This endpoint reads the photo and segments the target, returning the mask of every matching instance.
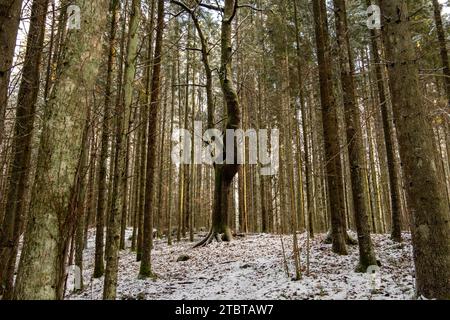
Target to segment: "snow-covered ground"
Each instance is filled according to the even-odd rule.
[[[410,234],[404,234],[404,244],[398,244],[391,241],[388,235],[374,235],[373,239],[378,257],[382,265],[377,279],[373,280],[366,274],[358,274],[353,271],[358,261],[358,246],[349,247],[349,256],[339,256],[331,253],[331,246],[323,243],[324,235],[320,235],[311,241],[310,273],[306,276],[306,234],[299,235],[299,242],[302,248],[301,259],[303,270],[303,278],[298,281],[291,281],[294,272],[291,235],[283,237],[290,275],[286,274],[280,236],[264,234],[257,234],[235,239],[232,243],[214,243],[204,248],[193,249],[191,243],[185,242],[177,243],[170,247],[162,240],[156,240],[152,256],[152,264],[156,279],[138,280],[139,263],[135,261],[135,254],[128,249],[120,254],[118,289],[117,299],[312,299],[411,299],[414,294],[414,272],[411,255]],[[84,261],[84,276],[85,290],[79,294],[68,294],[67,299],[101,299],[103,283],[103,279],[91,279],[94,260],[94,233],[90,231],[88,248],[85,252]],[[191,259],[181,262],[176,262],[181,255],[188,255]]]

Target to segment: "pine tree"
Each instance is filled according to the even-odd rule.
[[[434,11],[434,17],[439,44],[440,48],[440,52],[443,70],[445,87],[448,101],[448,106],[450,106],[450,68],[447,48],[446,41],[446,37],[443,25],[441,14],[441,7],[438,0],[432,0],[433,7]]]
[[[365,272],[369,266],[377,264],[370,235],[369,212],[368,206],[367,193],[364,182],[365,176],[365,158],[359,108],[356,102],[355,84],[353,79],[354,73],[354,64],[350,45],[346,6],[344,0],[333,0],[334,6],[336,30],[340,61],[341,77],[345,116],[346,128],[346,135],[348,148],[350,167],[352,194],[356,226],[358,237],[360,260],[356,271]]]
[[[404,174],[408,205],[412,215],[412,224],[411,224],[416,274],[416,283],[417,295],[429,298],[450,299],[450,215],[441,164],[437,161],[434,145],[433,131],[422,106],[419,85],[418,72],[413,44],[411,40],[409,17],[406,1],[402,0],[380,0],[383,19],[383,38],[386,50],[386,55],[393,103],[394,119],[397,129]]]
[[[98,177],[97,181],[98,187],[97,201],[96,224],[95,255],[95,261],[93,278],[98,278],[104,275],[104,234],[106,210],[107,205],[106,201],[107,187],[107,163],[109,151],[110,121],[111,113],[110,111],[112,103],[112,85],[114,62],[116,55],[116,36],[120,5],[118,0],[111,0],[110,23],[108,46],[108,52],[106,78],[104,101],[104,107],[102,121],[100,152],[100,156],[98,170]]]
[[[5,120],[8,98],[8,88],[13,60],[20,19],[20,15],[22,6],[22,0],[0,0],[0,52],[3,52],[0,56],[0,147],[4,139]]]
[[[313,1],[314,20],[315,26],[316,41],[318,56],[321,99],[326,158],[325,159],[331,215],[331,233],[334,252],[343,255],[347,255],[346,242],[346,236],[343,201],[343,186],[341,174],[340,146],[339,141],[337,113],[337,109],[333,91],[332,74],[332,69],[331,65],[326,5],[325,0]]]
[[[36,176],[32,192],[30,214],[24,238],[24,243],[19,265],[14,295],[15,299],[52,299],[61,298],[61,281],[65,272],[65,260],[67,256],[68,236],[73,217],[69,210],[71,201],[74,197],[73,184],[79,174],[78,161],[82,146],[82,136],[88,107],[81,102],[86,101],[79,96],[84,92],[91,92],[94,87],[102,53],[102,43],[98,37],[104,30],[108,7],[106,1],[100,0],[95,2],[79,0],[74,3],[79,6],[83,20],[80,30],[69,30],[62,49],[62,59],[50,98],[45,107],[44,126],[41,134]],[[89,56],[84,55],[89,50]]]
[[[150,110],[148,120],[148,139],[147,144],[148,146],[146,164],[146,187],[143,236],[142,253],[142,257],[139,274],[139,278],[147,278],[153,275],[151,265],[151,256],[153,233],[153,210],[152,206],[154,185],[153,180],[155,172],[156,152],[156,123],[161,102],[160,89],[162,54],[162,47],[164,28],[164,0],[158,0],[157,17],[157,26],[155,44],[155,48],[153,64],[153,70],[151,86],[151,97],[149,106]]]
[[[0,294],[5,290],[5,298],[12,297],[13,279],[20,234],[23,227],[23,221],[26,211],[26,192],[29,182],[32,142],[34,124],[37,100],[39,91],[40,73],[40,66],[42,54],[45,29],[45,22],[48,0],[34,0],[31,10],[30,27],[27,42],[27,47],[22,74],[21,84],[19,89],[13,140],[13,159],[10,166],[10,179],[4,220],[0,230]]]

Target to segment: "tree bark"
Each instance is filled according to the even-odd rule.
[[[145,83],[145,94],[141,103],[142,107],[142,124],[140,129],[142,132],[142,140],[139,144],[141,149],[140,153],[140,166],[139,189],[138,226],[137,248],[136,259],[138,262],[142,260],[142,255],[144,232],[144,220],[146,180],[146,175],[147,143],[148,133],[147,129],[148,125],[149,107],[148,108],[151,95],[152,85],[151,78],[152,74],[153,52],[153,43],[155,6],[155,0],[150,0],[149,6],[150,4],[149,21],[147,26],[148,38],[146,52],[146,63],[144,83]]]
[[[318,54],[320,86],[322,110],[325,148],[325,159],[331,215],[331,231],[333,246],[333,252],[343,255],[347,254],[346,244],[345,215],[343,204],[344,194],[341,172],[340,147],[338,129],[337,108],[333,92],[332,73],[326,8],[326,4],[324,0],[313,1],[313,5],[317,50]]]
[[[36,107],[39,90],[41,56],[42,56],[45,27],[45,22],[48,0],[35,0],[32,5],[29,31],[21,83],[19,90],[13,141],[13,158],[9,170],[10,174],[5,216],[0,231],[0,296],[4,288],[6,292],[5,296],[11,297],[13,285],[13,279],[20,234],[22,229],[26,206],[26,195],[29,181],[33,131]]]
[[[8,98],[8,89],[16,42],[20,19],[22,0],[0,0],[0,52],[3,52],[0,56],[0,147],[2,144],[4,136],[5,120]]]
[[[356,102],[355,85],[353,77],[354,73],[354,64],[350,45],[346,6],[344,0],[333,0],[334,6],[336,30],[339,53],[344,107],[346,127],[346,133],[350,166],[351,186],[356,227],[358,236],[359,252],[359,264],[356,269],[359,272],[365,272],[369,266],[377,264],[373,247],[370,235],[369,212],[364,180],[366,166],[359,108]]]
[[[121,202],[121,219],[120,242],[120,249],[125,249],[125,237],[126,221],[128,210],[127,192],[128,188],[129,152],[130,137],[129,132],[132,125],[132,118],[133,84],[136,73],[137,54],[138,46],[138,29],[141,18],[141,0],[132,0],[131,9],[129,20],[128,38],[125,62],[123,93],[124,104],[123,127],[122,137],[124,145],[120,155],[122,163],[119,169],[121,172],[120,184]]]
[[[151,90],[150,109],[148,121],[148,139],[147,143],[148,147],[147,154],[146,183],[145,204],[143,238],[142,257],[139,274],[139,278],[147,278],[152,276],[151,259],[151,248],[153,236],[153,193],[154,187],[153,180],[155,172],[156,150],[156,122],[158,118],[158,113],[160,106],[160,85],[162,53],[162,45],[164,29],[164,0],[158,0],[157,17],[157,26],[155,44]]]
[[[16,299],[54,299],[61,298],[58,291],[67,251],[67,236],[74,217],[69,213],[74,184],[80,174],[78,159],[82,146],[83,129],[86,119],[87,108],[81,95],[84,89],[86,94],[90,94],[94,88],[102,54],[102,42],[98,39],[104,30],[107,14],[107,4],[105,0],[94,1],[79,0],[74,3],[80,7],[83,18],[81,30],[70,30],[66,38],[62,53],[62,62],[50,98],[45,107],[42,132],[35,180],[32,193],[30,216],[24,238],[24,244],[21,256],[14,295]]]
[[[371,50],[375,66],[377,86],[379,98],[379,102],[381,109],[383,125],[383,129],[385,140],[389,177],[390,195],[390,199],[392,215],[392,222],[391,233],[393,241],[401,242],[401,218],[400,187],[400,176],[398,171],[399,165],[396,159],[394,145],[395,147],[395,138],[394,125],[390,116],[389,108],[390,104],[386,95],[385,89],[380,51],[377,39],[378,33],[373,28],[370,30]],[[370,6],[370,0],[365,1]]]
[[[93,277],[98,278],[102,277],[104,273],[104,243],[105,221],[107,202],[107,163],[109,151],[110,121],[111,112],[110,112],[112,101],[112,84],[114,64],[116,57],[116,41],[117,25],[119,17],[119,10],[120,8],[118,0],[112,0],[111,5],[111,17],[109,34],[107,71],[105,87],[104,106],[102,125],[100,156],[98,170],[98,193],[97,200],[96,223],[95,256],[94,270]]]
[[[417,295],[432,299],[450,299],[450,213],[443,178],[444,174],[440,162],[436,158],[432,127],[422,106],[419,88],[419,80],[414,48],[411,38],[408,13],[406,1],[400,0],[380,0],[383,20],[383,31],[393,104],[394,118],[398,133],[401,159],[403,163],[405,183],[408,203],[412,216],[412,235],[416,273],[416,285]]]
[[[240,125],[241,115],[237,93],[233,83],[232,60],[232,22],[236,15],[238,5],[237,0],[225,0],[224,13],[222,21],[221,34],[221,57],[220,80],[226,106],[227,121],[225,129],[237,130]],[[222,234],[222,240],[227,241],[232,241],[232,236],[228,221],[229,194],[232,189],[232,182],[239,169],[239,165],[236,160],[234,164],[215,164],[215,183],[211,230],[206,238],[196,244],[196,247],[206,245],[215,239],[219,241]],[[226,147],[224,147],[223,153],[226,160]],[[235,149],[234,155],[237,154]]]
[[[300,40],[300,33],[298,17],[297,1],[293,0],[294,12],[294,22],[296,33],[296,62],[298,81],[298,96],[300,100],[300,110],[303,135],[304,156],[304,160],[303,162],[300,147],[300,131],[296,123],[296,129],[299,142],[298,145],[299,150],[298,154],[299,170],[299,187],[303,195],[302,166],[304,162],[305,170],[306,209],[305,216],[305,228],[307,228],[310,236],[313,236],[312,220],[310,216],[312,212],[312,199],[310,181],[310,173],[311,171],[309,161],[309,154],[308,123],[305,100],[303,91],[304,89],[302,70],[302,60]],[[307,222],[309,226],[306,226]]]
[[[76,189],[76,194],[74,198],[73,208],[75,216],[75,220],[74,235],[72,235],[72,246],[71,250],[75,250],[75,265],[79,268],[80,276],[80,292],[83,288],[83,267],[84,233],[84,228],[86,216],[85,198],[86,194],[86,181],[89,171],[89,136],[91,129],[91,106],[89,106],[88,113],[82,139],[82,148],[79,160],[79,167],[80,173],[77,177],[75,191]],[[71,259],[69,263],[72,264]]]
[[[445,32],[443,25],[441,14],[441,7],[438,0],[432,0],[434,12],[434,19],[435,21],[437,34],[439,42],[441,59],[443,69],[444,81],[447,97],[447,103],[450,108],[450,68],[447,47],[446,43],[447,43]]]

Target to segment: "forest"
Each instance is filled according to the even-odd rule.
[[[448,54],[450,38],[450,3],[445,0],[0,0],[0,300],[373,300],[450,300],[450,66]]]

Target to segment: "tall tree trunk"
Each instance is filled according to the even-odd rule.
[[[346,127],[346,131],[350,168],[351,182],[355,220],[358,237],[359,251],[359,264],[355,270],[365,273],[368,267],[377,263],[370,235],[369,212],[364,180],[366,167],[362,132],[359,108],[356,102],[355,87],[353,76],[354,74],[354,64],[350,45],[346,6],[344,0],[333,0],[334,5],[336,29],[340,61],[341,76],[343,96]]]
[[[437,34],[439,42],[441,59],[443,70],[445,87],[447,96],[447,103],[450,108],[450,68],[447,47],[446,43],[447,43],[445,32],[443,25],[441,14],[441,7],[438,0],[432,0],[434,12],[434,19],[435,21]]]
[[[20,234],[22,228],[26,205],[26,194],[30,172],[30,164],[32,148],[32,141],[36,107],[39,90],[40,67],[45,29],[45,22],[48,0],[34,0],[32,7],[30,25],[27,42],[27,46],[17,104],[12,151],[13,159],[11,163],[8,193],[4,219],[0,231],[0,296],[4,288],[8,295],[12,292],[14,271]]]
[[[305,222],[307,221],[309,225],[304,227],[308,229],[309,236],[313,236],[313,233],[311,221],[311,204],[312,200],[310,182],[309,148],[308,131],[308,120],[306,114],[306,105],[303,91],[304,89],[302,70],[302,59],[300,43],[300,33],[298,17],[297,1],[293,0],[294,12],[294,22],[296,33],[296,62],[298,81],[298,96],[300,100],[300,110],[302,125],[304,152],[304,161],[302,159],[300,143],[298,143],[299,181],[299,188],[301,188],[303,194],[302,168],[303,162],[305,167],[305,173],[306,205]],[[300,131],[296,123],[296,129],[299,142],[300,140]]]
[[[189,174],[188,195],[186,204],[188,208],[186,211],[188,214],[189,237],[189,241],[194,242],[194,227],[195,204],[195,189],[196,185],[195,176],[195,165],[196,164],[192,163],[188,166],[189,170]],[[195,129],[196,103],[196,91],[194,88],[191,92],[191,128],[192,136],[195,137]],[[196,73],[196,69],[197,65],[193,62],[192,69],[192,84],[195,89]],[[194,138],[191,141],[191,159],[194,159],[195,155],[195,151]],[[192,46],[195,47],[196,46],[195,37],[195,32],[193,32],[193,41]]]
[[[132,0],[131,9],[129,20],[128,38],[125,62],[123,93],[124,112],[123,121],[123,128],[122,137],[124,145],[121,151],[122,164],[119,169],[121,172],[120,184],[121,202],[121,219],[120,242],[120,249],[125,249],[125,237],[126,221],[128,210],[127,192],[128,188],[129,150],[130,137],[129,133],[132,123],[132,112],[133,84],[136,73],[137,54],[138,46],[138,29],[141,18],[141,0]]]
[[[95,189],[96,183],[95,172],[96,174],[97,157],[97,153],[98,145],[96,137],[96,128],[93,126],[91,134],[91,144],[89,170],[89,174],[87,190],[86,201],[86,216],[84,230],[84,247],[87,248],[88,242],[88,231],[91,225],[93,219],[93,215],[96,209],[96,193]]]
[[[381,109],[383,125],[383,130],[385,139],[386,151],[389,175],[390,195],[392,218],[392,228],[391,233],[394,241],[401,242],[401,213],[400,184],[399,165],[396,159],[394,146],[395,130],[392,120],[389,115],[389,107],[390,105],[386,95],[383,77],[383,70],[377,36],[378,34],[375,29],[370,29],[371,46],[371,50],[375,66],[376,78],[379,98],[379,102]],[[370,6],[370,0],[366,0],[366,4]]]
[[[137,223],[138,229],[137,240],[136,261],[141,261],[142,254],[143,234],[144,231],[143,228],[144,210],[145,192],[146,152],[147,130],[147,122],[148,114],[147,105],[145,102],[141,107],[141,125],[139,129],[140,133],[140,137],[137,148],[140,148],[139,173],[138,181],[139,195],[137,209],[137,218],[138,222]],[[147,86],[147,81],[145,81],[145,82]]]
[[[109,151],[110,121],[111,112],[110,112],[112,101],[112,85],[114,62],[116,58],[116,36],[120,5],[118,0],[111,0],[111,17],[109,34],[107,71],[105,87],[104,106],[102,125],[100,156],[98,170],[98,193],[97,200],[96,223],[95,256],[94,270],[93,277],[98,278],[102,277],[104,273],[104,235],[105,221],[107,202],[107,163]]]
[[[184,163],[182,171],[183,171],[183,191],[181,195],[183,196],[182,201],[180,205],[182,205],[182,212],[181,231],[182,237],[186,237],[186,229],[189,228],[190,212],[190,178],[189,174],[190,168],[189,164]],[[189,121],[189,90],[190,74],[192,63],[192,56],[189,49],[187,50],[186,55],[185,83],[184,102],[184,129],[188,131]],[[191,39],[192,37],[191,24],[189,19],[187,26],[186,40],[187,46],[192,46]],[[194,91],[194,88],[191,90]]]
[[[52,91],[51,97],[45,106],[44,125],[41,137],[36,176],[33,188],[30,212],[19,267],[14,295],[16,299],[58,299],[59,276],[63,273],[61,269],[66,258],[65,242],[73,217],[69,212],[74,182],[79,174],[78,159],[82,145],[83,126],[86,120],[87,107],[83,102],[82,91],[89,96],[94,88],[102,54],[102,41],[99,41],[99,35],[103,33],[107,15],[107,4],[105,0],[94,1],[79,0],[74,3],[80,7],[83,18],[82,31],[70,30],[65,41],[60,69]]]
[[[129,24],[127,50],[125,61],[124,82],[122,99],[117,99],[115,113],[115,146],[114,169],[112,194],[111,195],[112,206],[108,221],[107,241],[106,260],[105,278],[103,296],[104,299],[112,300],[116,298],[117,279],[118,269],[118,251],[120,247],[120,241],[124,238],[125,234],[121,234],[122,224],[125,223],[127,207],[126,203],[127,195],[128,167],[128,156],[129,152],[128,143],[128,133],[129,123],[131,116],[132,90],[132,82],[134,82],[137,44],[137,28],[139,24],[140,10],[140,0],[132,0]]]
[[[261,232],[266,233],[271,231],[269,225],[267,208],[266,203],[266,182],[267,178],[263,176],[260,176],[260,187],[261,219]],[[264,124],[263,122],[262,115],[264,111],[263,108],[263,86],[261,76],[258,76],[257,84],[258,88],[258,104],[257,119],[259,130],[263,129]],[[261,169],[261,167],[258,168]]]
[[[155,172],[156,148],[156,122],[158,118],[158,113],[160,106],[160,85],[162,53],[162,47],[164,28],[164,0],[158,0],[157,19],[157,25],[154,56],[151,89],[150,110],[148,120],[148,139],[147,143],[148,147],[147,154],[146,183],[145,204],[143,238],[142,257],[139,274],[139,278],[147,278],[152,276],[151,261],[151,248],[153,236],[153,195],[154,185],[153,181]]]
[[[158,205],[157,210],[156,228],[158,237],[162,234],[162,221],[164,209],[163,192],[163,186],[164,182],[163,178],[164,174],[164,161],[166,138],[166,129],[167,107],[167,93],[169,87],[165,86],[166,90],[165,91],[165,96],[163,106],[163,111],[161,115],[162,119],[161,130],[160,148],[159,161],[159,177],[157,196],[157,201]]]
[[[403,163],[408,204],[412,214],[412,235],[415,267],[416,271],[416,288],[418,296],[423,296],[427,298],[450,299],[450,214],[445,187],[444,176],[440,162],[436,158],[432,128],[421,102],[418,73],[413,43],[412,44],[406,0],[380,0],[384,25],[383,31],[393,104],[394,118],[398,133],[401,159]]]
[[[140,187],[139,189],[140,175],[140,149],[141,151],[140,143],[142,139],[142,133],[141,126],[143,126],[143,112],[141,107],[136,112],[136,118],[138,122],[137,130],[134,137],[134,152],[133,175],[133,180],[132,193],[133,195],[131,212],[132,214],[132,225],[133,227],[131,239],[131,251],[135,253],[137,246],[137,233],[138,229],[139,205],[139,195]],[[138,100],[140,102],[140,95]]]
[[[313,1],[313,5],[317,50],[318,54],[320,86],[325,146],[325,159],[328,184],[328,193],[330,202],[331,218],[331,233],[333,245],[333,252],[344,255],[347,255],[346,242],[345,217],[343,187],[341,172],[340,147],[338,129],[337,108],[333,92],[332,73],[332,68],[331,64],[326,5],[324,0]]]
[[[207,123],[208,129],[213,129],[214,125],[214,113],[213,88],[213,83],[212,70],[210,66],[209,59],[209,51],[207,39],[204,34],[197,16],[195,12],[182,2],[174,0],[171,1],[181,7],[190,14],[190,16],[193,22],[200,40],[201,50],[201,58],[205,73],[206,79],[206,92],[207,114]],[[184,197],[187,187],[184,187],[185,179],[180,184],[180,210],[181,210]],[[187,125],[187,101],[186,99],[185,117],[185,129]],[[186,77],[189,81],[189,69],[187,69],[187,73]],[[191,240],[193,239],[193,233],[191,237],[191,232],[190,232]],[[187,89],[186,91],[186,97],[187,99]],[[184,216],[181,213],[180,217]],[[180,171],[182,170],[180,166]]]
[[[172,163],[172,159],[170,159],[169,166],[169,178],[168,187],[169,185],[167,204],[167,241],[169,246],[172,245],[172,204],[174,197],[172,193],[173,191],[173,184],[174,164]],[[176,54],[172,54],[171,59],[171,78],[170,83],[171,93],[170,104],[171,102],[170,117],[170,125],[169,134],[171,138],[174,130],[175,105],[176,101],[175,94],[176,93],[175,88],[177,69],[177,63]],[[177,27],[178,21],[173,21],[174,29],[178,28]],[[172,139],[170,139],[169,146],[172,151]]]
[[[15,48],[19,25],[22,4],[23,0],[0,0],[0,52],[3,52],[0,56],[0,147],[2,144],[4,136],[5,120],[8,98],[8,89]]]
[[[148,38],[146,52],[146,63],[144,83],[145,83],[145,93],[142,105],[142,121],[141,128],[142,133],[141,142],[139,142],[141,150],[140,153],[140,166],[139,189],[138,225],[138,232],[136,260],[141,262],[142,256],[144,233],[144,227],[146,178],[147,141],[148,135],[147,126],[148,128],[149,105],[152,92],[152,85],[151,78],[152,74],[153,50],[153,45],[155,6],[155,0],[149,0],[150,10],[148,19],[149,21],[147,28]]]
[[[86,181],[89,171],[89,135],[91,131],[91,105],[89,108],[83,135],[83,145],[79,161],[80,174],[77,176],[76,187],[77,192],[74,201],[74,212],[76,221],[74,230],[74,234],[71,245],[75,247],[75,265],[79,268],[80,276],[80,286],[79,290],[83,290],[83,267],[84,233],[84,228],[86,216],[85,198],[86,194]],[[93,143],[92,139],[90,143]]]
[[[232,22],[236,15],[238,5],[237,0],[225,0],[224,12],[222,21],[221,46],[221,57],[220,80],[226,106],[227,121],[226,125],[226,129],[235,130],[239,128],[241,116],[237,94],[233,83],[232,60]],[[235,159],[234,164],[215,164],[215,180],[214,199],[211,229],[207,237],[195,245],[198,246],[206,245],[216,238],[218,241],[221,234],[223,241],[232,241],[232,236],[228,221],[229,194],[232,189],[232,182],[239,169],[239,165]],[[226,160],[226,147],[224,147],[223,153]],[[234,153],[236,157],[236,149]]]

